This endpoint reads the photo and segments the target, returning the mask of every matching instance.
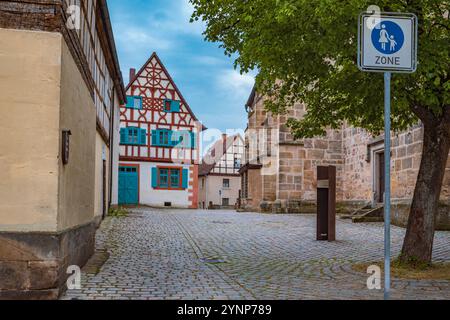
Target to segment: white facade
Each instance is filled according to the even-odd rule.
[[[199,191],[199,208],[226,208],[235,207],[240,196],[241,178],[239,174],[239,170],[242,164],[244,153],[244,141],[240,135],[228,137],[224,135],[221,140],[217,141],[207,153],[200,166]]]
[[[174,165],[161,162],[160,163],[154,162],[139,162],[126,161],[120,162],[120,166],[138,166],[139,170],[139,204],[155,207],[166,207],[168,206],[178,208],[188,208],[191,206],[192,188],[190,187],[184,190],[165,190],[166,189],[159,190],[152,187],[152,168],[162,167],[166,168],[169,167],[180,168],[189,170],[189,176],[188,185],[192,185],[193,183],[194,166],[188,165]]]

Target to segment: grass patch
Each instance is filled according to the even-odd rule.
[[[115,217],[127,217],[128,215],[128,211],[122,207],[117,207],[119,208],[110,208],[109,213],[108,211],[108,216]]]
[[[391,273],[392,277],[402,279],[429,280],[446,280],[450,281],[450,263],[435,263],[431,265],[422,264],[415,267],[409,265],[401,264],[397,259],[391,263]],[[359,272],[366,273],[367,269],[370,265],[376,265],[380,267],[383,273],[384,271],[384,262],[361,263],[353,264],[352,269]]]

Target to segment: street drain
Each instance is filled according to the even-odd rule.
[[[219,264],[226,263],[226,261],[222,259],[218,258],[202,258],[201,261],[208,264]]]
[[[231,224],[231,222],[225,221],[213,221],[210,223],[217,224]]]

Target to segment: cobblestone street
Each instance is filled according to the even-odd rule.
[[[315,241],[315,215],[274,215],[250,213],[237,213],[233,211],[215,211],[163,210],[139,208],[133,210],[127,218],[106,218],[97,234],[97,250],[107,249],[110,257],[98,271],[83,271],[82,290],[70,290],[62,299],[295,299],[380,299],[384,296],[381,290],[368,290],[366,286],[367,274],[352,271],[351,264],[355,262],[381,261],[383,257],[383,228],[381,223],[353,224],[346,220],[337,220],[337,241],[333,243]],[[393,279],[392,297],[396,299],[450,299],[450,281],[422,281]],[[434,261],[450,261],[450,232],[437,232],[435,238]],[[397,256],[402,244],[404,229],[392,227],[392,244],[393,256]]]

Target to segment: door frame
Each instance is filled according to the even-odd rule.
[[[379,155],[385,152],[384,147],[384,143],[382,143],[378,145],[371,148],[371,156],[372,162],[371,160],[372,172],[372,205],[374,206],[378,204],[383,203],[378,201],[379,196],[378,194],[380,189],[379,182],[379,177],[381,170],[384,170],[384,168],[380,168]]]
[[[140,202],[140,165],[138,164],[120,163],[119,164],[118,169],[119,171],[121,167],[136,167],[137,169],[137,206]],[[118,189],[119,187],[119,182],[118,184]],[[119,174],[120,176],[120,171]],[[118,191],[119,193],[119,190]]]

